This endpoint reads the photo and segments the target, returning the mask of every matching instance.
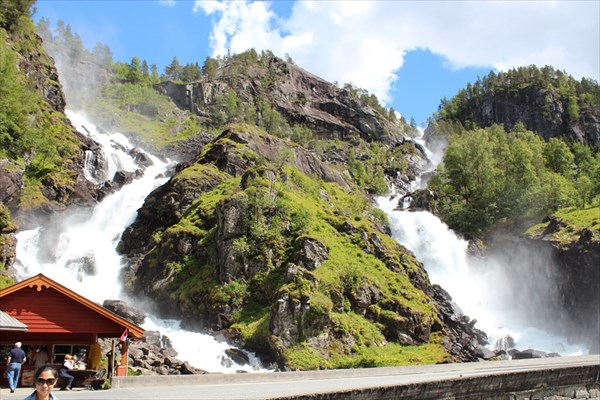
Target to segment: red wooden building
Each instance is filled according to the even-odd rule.
[[[74,292],[42,274],[39,274],[4,289],[0,290],[0,310],[25,325],[28,330],[0,330],[0,372],[3,377],[7,362],[3,359],[15,342],[19,341],[23,344],[22,348],[28,353],[28,365],[37,347],[44,346],[48,351],[51,362],[58,365],[62,363],[65,354],[89,354],[90,346],[100,338],[120,338],[126,330],[130,339],[143,337],[144,329],[112,312],[100,305]],[[127,340],[122,345],[122,365],[126,366],[127,354]],[[117,370],[118,375],[124,374],[125,370]],[[26,366],[24,370],[32,369]]]

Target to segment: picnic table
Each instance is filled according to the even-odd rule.
[[[81,387],[89,385],[89,381],[90,382],[95,379],[95,378],[99,370],[91,369],[74,369],[67,372],[74,377],[73,386],[76,387]]]

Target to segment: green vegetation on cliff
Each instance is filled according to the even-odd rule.
[[[5,271],[6,269],[5,265],[7,261],[15,256],[14,252],[15,238],[11,235],[17,228],[12,224],[9,210],[0,201],[0,249],[3,249],[0,253],[0,272]],[[14,283],[12,279],[0,273],[0,289],[8,286]]]
[[[450,226],[468,234],[482,235],[494,224],[505,221],[540,218],[562,208],[572,206],[583,207],[600,202],[600,154],[591,148],[577,142],[570,146],[562,139],[553,138],[546,143],[537,135],[518,126],[510,132],[505,132],[502,126],[495,126],[470,130],[461,129],[449,137],[449,144],[445,151],[443,162],[438,168],[436,176],[429,182],[429,186],[440,196],[433,204],[442,217]]]
[[[103,90],[94,103],[89,105],[90,112],[94,119],[99,121],[101,125],[135,137],[147,145],[160,151],[167,145],[184,141],[196,135],[204,129],[200,124],[199,119],[190,113],[179,110],[170,102],[168,98],[160,94],[150,86],[142,84],[123,83],[115,83],[104,86]]]
[[[497,223],[511,223],[538,220],[564,207],[596,205],[600,202],[600,138],[598,134],[600,127],[600,85],[591,79],[576,80],[565,73],[549,67],[538,68],[531,66],[517,68],[506,72],[492,73],[461,90],[450,100],[444,100],[427,130],[431,140],[442,137],[449,143],[436,176],[429,185],[439,196],[434,205],[446,223],[464,233],[481,236]]]
[[[553,214],[544,222],[536,225],[527,230],[525,235],[529,237],[539,237],[548,231],[549,224],[554,224],[555,227],[546,239],[559,244],[563,247],[567,247],[580,238],[583,231],[587,229],[591,233],[593,241],[600,242],[600,206],[579,209],[574,207],[562,209]]]
[[[273,356],[284,366],[296,369],[359,367],[440,362],[450,360],[451,356],[441,343],[445,334],[437,306],[433,302],[427,277],[419,262],[405,249],[377,228],[387,220],[360,191],[343,189],[336,183],[323,181],[302,172],[291,164],[302,150],[293,146],[287,150],[287,163],[282,163],[276,155],[259,153],[269,148],[265,144],[278,148],[274,138],[256,127],[234,123],[218,138],[205,147],[194,163],[174,176],[167,191],[161,196],[177,196],[174,205],[188,197],[187,193],[195,193],[191,204],[172,224],[155,232],[132,286],[161,302],[171,304],[189,321],[203,321],[207,325],[236,332],[247,348]],[[237,174],[225,173],[234,166]]]
[[[49,98],[47,94],[57,91],[58,85],[52,61],[41,47],[41,41],[35,33],[35,27],[29,17],[29,11],[32,1],[21,1],[17,2],[3,2],[0,11],[0,20],[5,21],[0,26],[0,157],[9,160],[17,168],[24,170],[23,177],[24,188],[21,192],[20,205],[24,208],[36,207],[48,201],[41,191],[41,187],[49,182],[58,187],[65,187],[73,183],[73,173],[67,168],[73,158],[77,156],[80,143],[76,137],[65,116],[61,107],[62,95],[58,94],[55,98]]]

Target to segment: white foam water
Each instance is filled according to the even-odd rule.
[[[507,302],[507,292],[511,287],[510,270],[497,262],[486,262],[484,267],[469,259],[467,251],[468,242],[460,237],[435,216],[428,212],[413,212],[396,210],[396,201],[390,197],[378,197],[377,205],[387,214],[390,220],[392,235],[396,240],[414,253],[418,260],[422,262],[432,282],[441,286],[452,296],[453,300],[463,311],[469,317],[477,320],[476,327],[487,333],[491,347],[502,347],[502,341],[509,337],[515,340],[514,347],[521,350],[532,349],[563,355],[576,355],[587,354],[587,350],[583,345],[569,343],[564,337],[554,335],[541,328],[528,324],[528,320],[521,315],[513,304]]]
[[[121,256],[117,253],[116,248],[122,233],[134,220],[147,195],[154,189],[166,182],[165,174],[170,163],[145,152],[154,164],[146,168],[143,175],[106,197],[93,208],[70,209],[56,216],[47,224],[17,233],[18,244],[15,266],[20,279],[25,279],[36,274],[41,273],[89,299],[101,304],[106,299],[118,299],[129,301],[119,278],[123,265]],[[234,346],[215,340],[212,336],[181,329],[179,321],[170,320],[166,321],[153,316],[148,310],[142,310],[149,314],[143,327],[148,330],[157,330],[169,337],[180,359],[187,361],[195,367],[214,372],[232,373],[240,370],[249,371],[265,371],[256,357],[249,352],[250,364],[239,365],[232,361],[223,351]],[[118,171],[134,172],[139,168],[130,154],[134,147],[125,136],[119,133],[102,133],[81,114],[67,110],[67,115],[79,132],[92,138],[101,145],[109,165],[107,173],[99,178],[97,171],[88,170],[85,175],[97,185],[110,178]],[[92,161],[90,154],[85,157]]]

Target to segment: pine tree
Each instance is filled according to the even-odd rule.
[[[142,63],[142,75],[144,82],[148,82],[150,78],[148,63],[146,60],[143,60]]]
[[[169,78],[175,81],[177,81],[181,80],[182,76],[182,71],[183,69],[177,57],[174,57],[172,61],[169,65],[165,67],[165,75]]]
[[[157,65],[155,64],[151,64],[151,79],[152,83],[158,83],[160,80],[159,73],[158,75]]]
[[[207,76],[207,78],[211,80],[215,78],[217,74],[218,68],[218,64],[217,60],[213,58],[207,57],[202,68],[202,73]]]
[[[140,59],[137,57],[133,57],[130,64],[129,65],[129,69],[127,78],[129,82],[134,83],[138,83],[142,81],[143,75],[142,65]]]

